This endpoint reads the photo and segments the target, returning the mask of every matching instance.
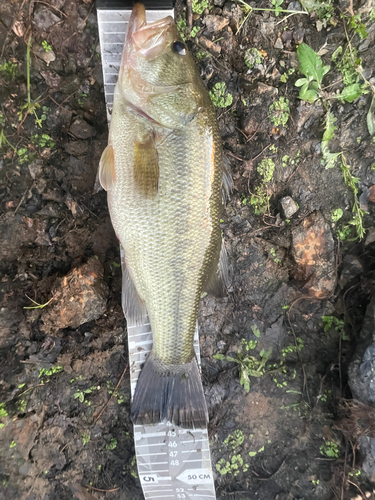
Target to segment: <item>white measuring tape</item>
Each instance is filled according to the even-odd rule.
[[[134,425],[134,435],[138,472],[144,495],[146,500],[156,499],[169,500],[177,499],[206,500],[216,499],[212,470],[207,429],[183,429],[168,422],[155,425]],[[108,122],[110,121],[114,90],[118,75],[124,41],[132,8],[113,6],[105,2],[99,2],[97,6],[100,43]],[[148,321],[140,327],[127,323],[130,366],[131,388],[132,397],[143,364],[152,347],[152,331]],[[160,9],[147,10],[147,21],[151,22],[174,14],[173,9]],[[197,324],[194,340],[194,347],[199,364],[200,356]]]

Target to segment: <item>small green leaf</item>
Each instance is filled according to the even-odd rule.
[[[351,103],[356,99],[362,94],[363,90],[362,86],[358,83],[354,83],[354,84],[348,86],[344,88],[340,95],[336,97],[341,100],[345,100],[346,102]]]

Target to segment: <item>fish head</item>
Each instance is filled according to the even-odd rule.
[[[118,83],[119,90],[123,96],[138,113],[167,128],[179,128],[191,121],[202,106],[202,90],[206,92],[196,70],[195,64],[184,42],[178,34],[176,26],[171,16],[147,24],[145,8],[142,4],[138,3],[133,8],[123,52]]]

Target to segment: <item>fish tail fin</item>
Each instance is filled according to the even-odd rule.
[[[146,425],[159,423],[166,420],[178,426],[185,428],[205,428],[208,421],[208,413],[199,369],[195,355],[190,363],[178,365],[166,365],[161,363],[150,353],[142,370],[137,384],[131,409],[131,419],[133,423]]]

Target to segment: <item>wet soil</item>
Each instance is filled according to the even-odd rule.
[[[307,42],[332,68],[325,81],[333,93],[342,88],[342,77],[330,56],[340,46],[348,46],[341,12],[347,8],[343,1],[333,7],[333,21],[321,27],[316,16],[295,14],[284,21],[267,11],[253,11],[237,34],[243,14],[234,3],[215,0],[211,9],[193,17],[199,33],[187,41],[208,89],[222,81],[233,98],[232,104],[217,111],[224,147],[233,172],[234,190],[222,216],[222,229],[230,260],[231,286],[225,298],[203,297],[199,316],[203,378],[210,416],[209,432],[218,499],[313,500],[375,498],[370,481],[360,472],[361,458],[356,449],[356,436],[342,435],[340,406],[343,398],[351,399],[346,374],[375,282],[374,212],[375,148],[367,129],[366,118],[372,94],[363,94],[352,103],[333,102],[331,109],[337,119],[332,151],[344,151],[353,175],[357,177],[367,234],[359,241],[353,229],[343,242],[337,234],[352,219],[353,193],[345,184],[340,168],[324,169],[321,153],[324,107],[303,103],[294,84],[299,75],[296,43]],[[95,6],[93,2],[67,0],[17,1],[0,4],[0,129],[0,279],[0,497],[9,500],[131,499],[143,498],[136,471],[132,427],[129,417],[130,388],[127,367],[127,330],[121,307],[121,274],[118,244],[111,226],[104,192],[93,193],[98,161],[107,141],[107,126]],[[372,43],[375,30],[365,5],[357,5],[368,32],[369,44],[350,31],[351,46],[358,48],[367,80],[375,74]],[[240,383],[238,362],[213,357],[218,354],[236,359],[253,355],[254,367],[268,354],[262,374],[251,375],[248,393]],[[267,184],[268,203],[263,213],[256,213],[256,190],[261,186],[260,161],[269,158],[276,164],[272,178]],[[290,101],[290,116],[284,127],[270,122],[269,107],[282,96]],[[27,100],[27,43],[31,35],[30,93],[37,106],[27,114],[22,108]],[[244,61],[245,50],[256,47],[262,53],[262,61],[249,70]],[[334,316],[345,325],[327,327],[324,316]],[[186,17],[185,5],[179,1],[175,18]],[[343,217],[336,222],[331,211],[341,208]],[[285,197],[289,206],[298,210],[285,213]],[[269,8],[266,1],[255,6]]]

